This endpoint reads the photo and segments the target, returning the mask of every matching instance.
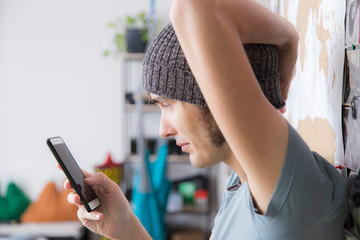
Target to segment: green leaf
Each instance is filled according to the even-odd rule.
[[[134,27],[136,22],[136,18],[131,16],[128,16],[126,17],[127,27]]]
[[[143,42],[147,42],[149,38],[148,31],[148,26],[154,22],[149,16],[146,12],[143,11],[133,16],[127,16],[123,18],[118,18],[114,21],[108,23],[106,27],[113,29],[114,33],[113,40],[114,49],[106,50],[103,54],[105,57],[111,55],[117,56],[118,54],[123,52],[127,50],[126,37],[126,29],[141,29],[141,37]]]
[[[148,31],[148,29],[141,29],[141,37],[143,42],[147,42],[149,38]]]

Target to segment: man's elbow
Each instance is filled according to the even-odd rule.
[[[173,0],[172,3],[170,11],[170,20],[173,25],[177,25],[178,24],[183,20],[184,20],[185,14],[189,14],[189,9],[192,5],[194,1],[195,0]]]
[[[184,24],[184,20],[187,19],[191,19],[200,13],[213,13],[217,8],[218,0],[173,0],[172,5],[170,11],[170,20],[172,24],[176,27],[176,25],[180,24]]]

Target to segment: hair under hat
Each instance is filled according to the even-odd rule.
[[[146,91],[163,97],[182,101],[202,106],[207,106],[206,102],[185,58],[185,56],[176,37],[175,32],[171,24],[168,24],[157,36],[151,44],[146,54],[143,64],[143,85]],[[250,63],[257,79],[265,95],[274,107],[279,109],[285,105],[280,93],[279,75],[278,68],[278,56],[277,49],[274,45],[256,44],[244,44],[244,48],[247,54]]]

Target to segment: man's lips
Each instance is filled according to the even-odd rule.
[[[178,146],[180,146],[183,152],[187,152],[186,151],[189,147],[190,146],[189,143],[177,143]]]

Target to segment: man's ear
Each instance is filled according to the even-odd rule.
[[[145,92],[144,96],[145,94],[144,98],[147,104],[152,104],[153,102],[151,96],[149,92]]]

